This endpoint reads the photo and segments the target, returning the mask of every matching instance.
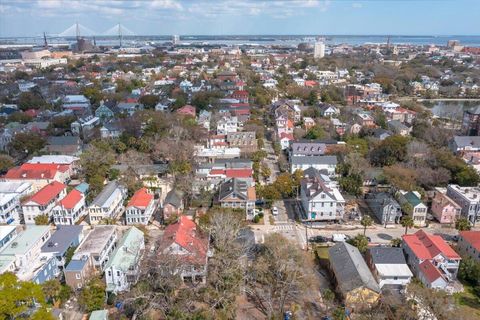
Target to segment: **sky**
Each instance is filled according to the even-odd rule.
[[[45,32],[50,35],[58,35],[76,22],[100,35],[119,23],[136,35],[256,35],[260,34],[279,35],[307,34],[312,35],[480,35],[480,0],[0,0],[0,36],[39,36]],[[89,33],[83,27],[81,33]]]

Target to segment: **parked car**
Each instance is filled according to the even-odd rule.
[[[321,236],[314,236],[309,238],[309,242],[316,243],[324,243],[330,241],[327,237]]]
[[[272,211],[271,209],[272,214],[276,216],[277,214],[278,216],[278,208],[276,207],[272,207]]]
[[[335,242],[344,242],[350,239],[350,237],[344,234],[333,234],[332,237],[332,241]]]

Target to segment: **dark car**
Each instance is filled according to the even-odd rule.
[[[329,241],[329,239],[323,236],[314,236],[309,238],[309,242],[316,243],[324,243]]]

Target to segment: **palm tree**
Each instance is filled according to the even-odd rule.
[[[401,219],[401,224],[404,228],[405,226],[405,235],[407,234],[408,228],[412,228],[414,226],[414,222],[411,216],[406,216]]]
[[[364,227],[364,231],[363,235],[365,236],[366,235],[366,231],[367,227],[371,226],[373,223],[372,217],[365,215],[362,219],[360,223]]]

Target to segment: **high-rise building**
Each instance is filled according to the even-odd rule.
[[[177,45],[180,41],[180,36],[178,35],[173,35],[172,37],[172,41],[173,45]]]
[[[319,59],[324,57],[325,55],[325,46],[324,42],[316,42],[314,46],[314,58]]]

